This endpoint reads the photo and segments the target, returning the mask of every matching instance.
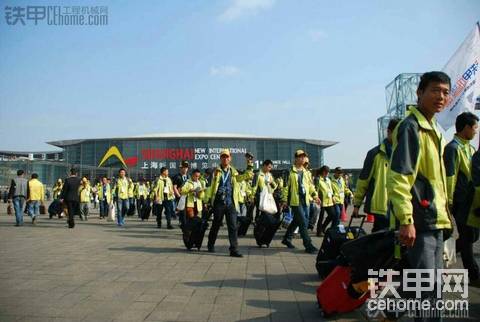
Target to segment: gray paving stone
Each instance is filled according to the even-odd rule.
[[[250,229],[248,236],[239,240],[240,250],[245,256],[239,260],[228,257],[228,241],[225,227],[220,232],[216,247],[217,253],[211,254],[204,250],[192,252],[185,251],[179,228],[172,231],[156,230],[154,221],[144,222],[128,217],[125,229],[119,229],[114,224],[96,219],[94,209],[92,218],[87,222],[79,222],[74,230],[67,230],[64,220],[40,218],[36,227],[30,227],[28,219],[24,227],[16,228],[12,226],[14,217],[5,215],[4,204],[0,204],[0,321],[234,321],[323,321],[316,303],[315,290],[319,283],[314,264],[315,256],[304,253],[299,238],[293,241],[298,249],[290,250],[280,244],[281,230],[269,249],[257,248]],[[480,309],[480,290],[471,288],[471,313],[477,316]],[[357,311],[349,314],[336,316],[333,320],[344,321],[365,321],[364,315]],[[321,245],[321,239],[312,236],[315,245]]]

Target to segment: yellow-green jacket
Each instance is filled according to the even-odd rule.
[[[240,190],[239,203],[242,204],[246,203],[248,201],[250,193],[251,193],[251,188],[247,181],[246,180],[239,183],[240,187]]]
[[[103,188],[103,184],[99,184],[98,187],[98,199],[102,201],[105,200],[105,197],[108,204],[110,204],[112,199],[112,193],[111,189],[110,184],[107,183],[106,186],[106,197],[105,195],[104,197]]]
[[[171,200],[175,199],[174,194],[173,188],[173,184],[170,178],[169,177],[163,178],[165,177],[160,176],[157,181],[156,185],[153,190],[155,199],[158,202],[163,202],[164,200],[164,195],[165,191],[169,191],[167,193],[167,200]]]
[[[333,200],[334,204],[339,204],[343,205],[344,203],[345,195],[350,194],[352,194],[346,185],[345,180],[341,176],[337,179],[333,176],[332,175],[331,181],[333,192]]]
[[[129,197],[129,182],[128,178],[124,177],[123,179],[119,178],[117,179],[116,184],[115,190],[116,192],[116,197],[119,199],[128,199]]]
[[[471,160],[475,150],[468,140],[465,140],[455,135],[453,140],[445,147],[444,156],[443,154],[445,166],[447,181],[448,202],[449,208],[454,210],[455,219],[465,223],[468,211],[464,206],[468,202],[467,198],[469,191],[471,176]]]
[[[471,188],[470,194],[471,206],[469,209],[468,216],[466,222],[466,224],[472,227],[480,228],[480,151],[478,151],[473,154],[471,165]]]
[[[135,192],[134,194],[136,199],[140,199],[143,195],[144,199],[147,199],[149,192],[148,187],[144,184],[137,183],[135,188]]]
[[[320,176],[318,180],[317,187],[316,187],[320,198],[321,200],[321,206],[324,207],[329,207],[334,205],[333,198],[333,192],[332,183],[329,177],[328,176],[324,178]]]
[[[80,202],[85,203],[91,202],[90,201],[91,188],[89,184],[85,184],[87,185],[80,185],[79,190]]]
[[[135,187],[133,182],[129,177],[128,182],[129,180],[128,193],[128,198],[134,198],[134,187]]]
[[[266,184],[266,178],[267,174],[265,174],[261,169],[257,174],[256,180],[254,180],[255,182],[255,186],[253,187],[253,191],[255,195],[259,195],[264,188]],[[272,174],[268,173],[269,180],[268,185],[269,192],[272,193],[276,190],[277,186],[277,184]]]
[[[31,179],[28,181],[27,188],[27,200],[32,201],[41,201],[43,202],[45,198],[45,192],[43,184],[37,179]]]
[[[53,199],[59,199],[63,186],[63,184],[56,184],[53,188]]]
[[[299,186],[298,177],[298,171],[295,166],[292,166],[288,178],[288,180],[283,189],[282,194],[282,202],[286,203],[290,206],[299,206],[300,204]],[[308,170],[304,169],[302,180],[303,186],[305,189],[306,198],[306,203],[308,206],[311,202],[312,198],[317,197],[318,195],[311,179]]]
[[[369,214],[386,215],[388,208],[387,189],[386,185],[387,179],[387,174],[390,161],[391,151],[391,144],[385,139],[383,143],[370,150],[366,156],[362,170],[357,181],[355,194],[354,195],[354,206],[359,207],[361,206],[365,197],[364,211]]]
[[[204,176],[203,174],[202,174],[199,180],[201,181],[206,190],[205,191],[203,201],[205,203],[207,202],[206,198],[207,199],[210,193],[211,187],[211,185],[207,187],[207,180]]]
[[[391,162],[387,176],[387,184],[388,198],[392,205],[392,213],[398,219],[400,224],[414,224],[417,231],[424,231],[442,229],[451,229],[452,225],[449,216],[449,212],[447,204],[447,189],[445,169],[443,160],[444,142],[442,135],[437,128],[435,118],[430,123],[417,108],[411,108],[411,113],[402,121],[397,126],[393,134],[393,149]]]
[[[280,177],[276,179],[277,189],[278,189],[282,190],[284,187],[284,183],[283,178]]]
[[[238,213],[240,210],[239,202],[240,198],[240,187],[239,183],[243,181],[252,179],[254,175],[250,164],[244,174],[239,174],[237,170],[232,166],[228,166],[230,173],[229,180],[231,180],[232,186],[233,202]],[[212,180],[211,188],[207,197],[208,202],[213,206],[218,189],[220,185],[222,169],[219,167],[215,169]]]
[[[199,213],[202,211],[203,207],[203,201],[205,198],[205,188],[204,181],[198,180],[197,186],[201,188],[199,189],[203,189],[196,195],[196,194],[193,190],[195,186],[195,182],[191,179],[188,179],[186,183],[182,186],[181,191],[181,195],[185,195],[186,197],[186,207],[190,208],[194,208],[196,204],[196,207]]]

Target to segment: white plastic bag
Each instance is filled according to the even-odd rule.
[[[179,200],[178,202],[177,209],[179,211],[183,211],[185,208],[186,200],[186,196],[184,195],[182,195]]]
[[[264,188],[261,192],[260,196],[259,207],[260,211],[270,214],[276,214],[278,210],[272,193],[269,192],[267,188]]]
[[[444,247],[443,256],[445,264],[445,267],[448,268],[452,266],[456,263],[456,239],[452,236],[444,242]]]
[[[116,220],[116,208],[114,203],[111,203],[109,206],[108,216],[107,220],[110,221],[115,222]]]

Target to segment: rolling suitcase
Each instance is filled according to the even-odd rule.
[[[254,225],[254,236],[257,244],[260,248],[263,245],[269,246],[276,232],[280,226],[282,222],[277,216],[264,213],[261,213],[258,218]]]
[[[252,221],[252,219],[246,216],[238,216],[237,219],[238,231],[238,235],[239,237],[246,236],[248,229]]]
[[[132,202],[129,206],[127,213],[127,217],[128,215],[129,217],[134,215],[135,213],[135,204],[133,203]]]
[[[324,278],[341,262],[341,258],[338,258],[340,254],[340,247],[346,242],[357,238],[366,235],[366,233],[363,229],[363,225],[365,220],[366,215],[362,215],[357,218],[361,218],[361,222],[360,226],[352,226],[353,217],[351,217],[348,227],[345,227],[341,225],[327,229],[320,249],[316,259],[316,268],[320,278]]]
[[[204,239],[205,233],[208,227],[208,223],[197,216],[195,216],[192,218],[187,220],[183,230],[183,239],[186,249],[190,250],[195,247],[200,250]]]
[[[50,219],[54,217],[55,216],[60,216],[63,210],[63,206],[61,202],[58,200],[54,200],[50,205],[48,208],[49,217]]]
[[[351,268],[344,266],[337,266],[318,287],[316,292],[318,304],[325,318],[336,313],[345,313],[350,312],[361,306],[369,297],[370,293],[368,291],[368,281],[356,284],[361,287],[355,287],[351,283],[350,278]]]
[[[150,216],[150,213],[153,207],[148,204],[146,204],[143,208],[142,210],[141,217],[142,220],[148,220]],[[155,208],[155,203],[154,206]]]

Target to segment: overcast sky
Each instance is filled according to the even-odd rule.
[[[49,26],[45,22],[7,25],[4,6],[66,5],[56,1],[1,1],[0,11],[0,150],[49,150],[56,149],[44,142],[65,139],[110,137],[162,132],[218,132],[339,141],[338,145],[325,151],[326,162],[331,166],[360,167],[367,151],[377,143],[377,118],[385,113],[385,85],[400,73],[440,70],[480,18],[480,0],[442,1],[318,1],[256,0],[188,1],[68,1],[69,6],[108,6],[108,26]]]

